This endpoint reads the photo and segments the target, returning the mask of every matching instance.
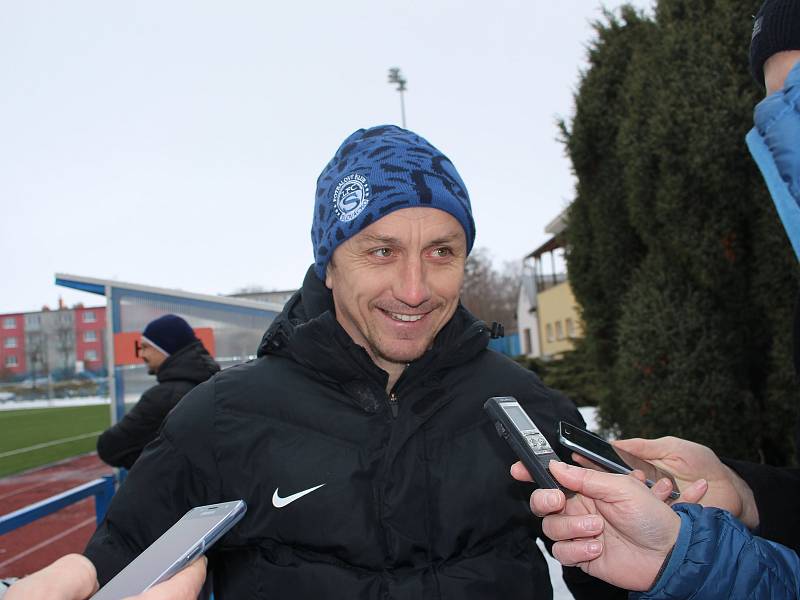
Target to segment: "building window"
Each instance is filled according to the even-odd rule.
[[[564,336],[563,329],[561,321],[557,321],[555,324],[556,336],[557,340],[563,340]]]
[[[95,342],[97,339],[97,332],[92,330],[88,331],[83,332],[83,341],[86,342]]]
[[[5,366],[8,367],[16,367],[18,364],[17,357],[14,355],[10,355],[5,357]]]
[[[86,323],[92,323],[96,322],[96,316],[94,311],[87,311],[83,313],[83,322]]]
[[[568,339],[569,338],[574,338],[575,336],[575,330],[573,321],[571,318],[567,318],[565,322],[566,326],[566,331]]]
[[[554,341],[553,330],[552,324],[548,323],[546,326],[546,337],[548,342],[552,342]]]
[[[26,326],[31,327],[38,327],[40,324],[40,314],[29,314],[25,316]]]
[[[530,328],[526,328],[523,330],[524,350],[524,354],[532,354],[532,343],[531,332]]]
[[[5,317],[3,320],[3,329],[16,329],[16,319],[13,317]]]
[[[95,350],[87,350],[84,354],[84,360],[88,362],[98,361],[97,360],[97,351]]]
[[[9,337],[4,340],[4,347],[7,348],[16,348],[17,346],[17,338],[15,337]]]

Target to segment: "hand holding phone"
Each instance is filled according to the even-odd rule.
[[[663,478],[669,479],[673,485],[673,489],[669,496],[670,500],[677,500],[680,496],[679,487],[673,475],[649,463],[619,449],[615,448],[608,442],[595,434],[564,421],[560,421],[559,426],[559,441],[566,447],[591,461],[605,470],[621,474],[628,474],[635,470],[643,471],[645,478],[645,482],[648,487],[652,487],[657,481]]]
[[[171,577],[194,561],[243,517],[246,511],[246,503],[242,500],[193,508],[94,595],[91,600],[117,600],[143,592]]]
[[[124,600],[196,600],[207,597],[200,595],[203,591],[207,573],[207,558],[202,555],[188,566],[168,579],[135,596],[126,598]]]

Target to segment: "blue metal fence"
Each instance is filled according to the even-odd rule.
[[[104,517],[115,491],[114,477],[110,475],[99,478],[10,513],[0,516],[0,535],[7,533],[77,502],[91,496],[95,497],[95,507],[96,519],[98,526]]]
[[[521,354],[519,334],[517,333],[506,334],[505,337],[491,339],[488,345],[491,349],[511,357],[517,356]]]

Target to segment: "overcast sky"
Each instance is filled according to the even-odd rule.
[[[0,313],[38,310],[44,303],[54,307],[60,294],[68,302],[99,303],[102,298],[54,286],[54,273],[59,272],[216,294],[251,285],[272,289],[297,288],[311,260],[310,227],[316,177],[343,139],[356,128],[400,121],[399,95],[387,82],[387,68],[399,66],[408,80],[407,124],[451,157],[470,191],[477,228],[476,246],[488,247],[497,265],[521,258],[545,240],[544,226],[569,203],[575,185],[557,133],[556,119],[572,114],[573,96],[592,36],[591,22],[622,2],[589,0],[464,2],[449,0],[300,2],[231,1],[70,1],[15,0],[0,3],[0,276]],[[635,6],[650,7],[650,0],[636,0]]]

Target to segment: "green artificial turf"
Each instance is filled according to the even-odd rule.
[[[50,463],[94,450],[96,445],[96,436],[87,437],[82,439],[30,450],[4,457],[7,452],[103,430],[110,426],[109,407],[105,405],[90,406],[0,411],[0,477]]]

